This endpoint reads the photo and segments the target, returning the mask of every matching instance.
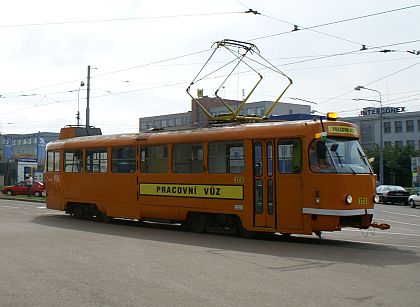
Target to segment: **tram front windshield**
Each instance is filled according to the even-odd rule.
[[[353,139],[341,139],[328,138],[325,140],[314,140],[309,147],[309,160],[310,168],[313,172],[330,173],[363,174],[372,173],[372,170],[366,157],[358,141]]]

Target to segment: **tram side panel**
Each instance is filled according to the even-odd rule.
[[[141,217],[147,217],[180,220],[185,220],[189,212],[199,212],[219,214],[234,214],[235,211],[243,211],[244,189],[242,184],[235,184],[235,176],[229,175],[197,175],[199,174],[161,176],[147,174],[149,175],[141,175],[139,181],[139,199],[141,207]]]

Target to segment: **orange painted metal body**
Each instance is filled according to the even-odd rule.
[[[316,133],[323,132],[322,123],[314,121],[305,122],[267,122],[226,127],[209,128],[196,130],[71,138],[47,144],[47,151],[59,151],[63,162],[63,150],[94,148],[106,148],[110,158],[112,146],[137,146],[168,144],[170,153],[172,144],[203,143],[204,169],[203,173],[183,174],[171,172],[172,161],[169,154],[168,173],[141,173],[139,150],[137,150],[137,167],[135,172],[126,174],[112,173],[109,159],[106,173],[65,173],[61,164],[59,171],[47,171],[44,176],[47,190],[46,203],[48,209],[66,210],[68,204],[92,204],[101,212],[110,217],[119,217],[135,219],[162,219],[174,221],[185,221],[189,213],[196,212],[234,216],[240,219],[242,227],[250,231],[307,234],[322,231],[336,231],[344,227],[369,228],[372,218],[374,205],[373,200],[376,174],[354,174],[314,173],[309,169],[308,149]],[[265,169],[257,177],[254,172],[253,145],[258,142],[265,145],[287,139],[299,139],[301,143],[301,172],[282,174],[277,171],[277,159],[273,158],[274,172],[270,175]],[[227,186],[243,186],[243,199],[229,199],[185,197],[166,195],[144,195],[139,192],[142,183],[153,184],[171,184],[190,187],[200,185],[208,187]],[[208,143],[216,141],[242,141],[244,146],[244,171],[240,174],[214,174],[208,172]],[[254,201],[256,181],[266,186],[268,180],[273,186],[273,199],[269,200],[264,192],[262,198],[262,213],[256,213]],[[356,128],[353,124],[341,122],[325,121],[323,124],[326,131],[329,125]],[[341,131],[336,137],[356,139],[355,135],[347,135]],[[351,195],[354,201],[350,204],[346,204],[345,199],[346,195]],[[268,158],[265,149],[262,153],[262,159]],[[270,215],[268,206],[272,206]],[[328,136],[335,136],[332,131]],[[279,154],[274,149],[275,157]],[[359,198],[364,200],[361,204]]]

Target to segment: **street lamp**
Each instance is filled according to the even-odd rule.
[[[379,180],[378,180],[382,185],[384,182],[383,159],[383,123],[382,96],[380,91],[362,86],[358,85],[354,89],[358,91],[362,90],[366,90],[373,91],[379,94],[379,101],[376,101],[380,103],[380,134],[379,155]],[[377,100],[373,100],[371,101],[375,101]]]
[[[77,126],[80,126],[80,118],[79,103],[80,91],[81,87],[82,87],[86,84],[82,81],[81,81],[78,91],[78,102],[77,117],[76,115],[77,121]]]

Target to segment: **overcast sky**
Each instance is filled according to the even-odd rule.
[[[268,59],[292,79],[293,83],[281,102],[307,104],[301,99],[316,102],[310,106],[319,112],[337,111],[341,117],[358,115],[363,107],[380,105],[379,103],[353,99],[357,98],[379,100],[379,95],[374,92],[353,90],[356,85],[362,85],[382,92],[383,106],[405,106],[407,111],[420,111],[420,55],[413,54],[420,49],[420,1],[355,0],[351,1],[315,1],[311,0],[289,1],[270,0],[264,1],[244,0],[112,1],[100,0],[78,1],[17,0],[0,2],[0,130],[1,134],[45,131],[58,132],[61,127],[76,123],[76,113],[80,102],[81,122],[85,124],[86,86],[80,87],[81,81],[86,82],[88,64],[92,67],[91,76],[90,124],[102,128],[103,133],[138,132],[138,117],[190,111],[190,99],[185,90],[212,52],[211,46],[216,41],[227,39],[247,41],[256,45],[264,58]],[[249,68],[240,66],[220,93],[223,98],[242,99],[242,88],[246,94],[256,77],[248,72]],[[251,101],[274,100],[288,82],[265,70],[261,70],[264,79]],[[211,97],[223,78],[213,78],[196,85]],[[217,52],[217,56],[209,67],[214,68],[232,59],[229,54]],[[257,10],[261,15],[245,13],[248,9]],[[296,24],[300,31],[292,31]],[[364,44],[367,50],[361,50]]]

